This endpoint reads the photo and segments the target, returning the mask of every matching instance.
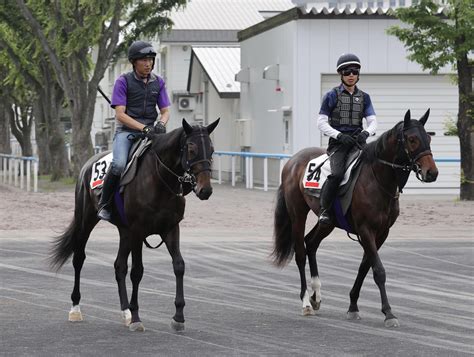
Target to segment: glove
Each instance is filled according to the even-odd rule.
[[[356,139],[358,144],[361,145],[365,145],[366,143],[367,138],[369,137],[369,133],[368,132],[364,130],[365,131],[360,132],[357,137]]]
[[[346,134],[340,133],[337,137],[338,140],[344,145],[348,147],[351,147],[355,145],[356,144],[356,140],[352,137],[351,136]]]
[[[142,129],[142,131],[143,135],[148,138],[151,139],[152,139],[154,134],[154,130],[152,126],[148,125]]]
[[[162,134],[166,133],[166,128],[163,122],[159,121],[154,127],[154,132],[157,134]]]

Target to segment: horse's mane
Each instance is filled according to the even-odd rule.
[[[400,126],[403,125],[403,121],[399,121],[393,128],[388,130],[381,135],[378,139],[366,145],[363,150],[363,160],[368,163],[372,163],[378,159],[380,153],[386,150],[387,146],[388,138],[396,135],[400,130]]]
[[[153,142],[152,148],[158,153],[174,149],[176,145],[180,146],[181,142],[182,135],[184,131],[183,127],[180,127],[166,134],[161,135],[155,140]]]

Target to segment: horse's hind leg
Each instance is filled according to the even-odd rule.
[[[126,281],[125,281],[128,270],[127,260],[131,250],[130,239],[130,234],[127,229],[119,228],[120,237],[120,241],[119,248],[116,259],[114,263],[115,273],[115,277],[117,282],[123,322],[127,327],[131,322],[131,315],[127,292],[126,287]]]
[[[330,234],[335,227],[327,226],[322,227],[318,222],[309,233],[305,237],[306,248],[310,270],[311,276],[311,285],[313,292],[310,298],[310,302],[314,310],[319,310],[321,302],[321,284],[318,271],[317,262],[316,256],[317,250],[322,240]]]
[[[141,239],[135,239],[132,244],[132,267],[130,273],[132,284],[132,294],[130,302],[130,307],[132,319],[131,318],[130,330],[135,331],[144,331],[145,329],[139,317],[138,310],[139,310],[138,301],[138,291],[139,285],[143,275],[142,247],[143,244]]]
[[[86,257],[85,248],[91,232],[98,222],[95,211],[91,205],[84,208],[83,212],[88,212],[81,223],[82,227],[77,233],[77,240],[74,249],[72,262],[75,274],[74,277],[74,284],[73,291],[71,295],[72,307],[69,313],[69,321],[75,322],[84,320],[80,309],[80,301],[81,297],[80,288],[80,279],[82,267]]]
[[[183,310],[185,305],[184,294],[183,280],[185,269],[185,263],[181,255],[180,250],[179,229],[179,225],[176,225],[174,229],[168,233],[164,239],[166,245],[170,255],[171,254],[174,273],[176,278],[176,294],[175,299],[176,313],[172,319],[171,326],[174,330],[179,331],[184,330],[184,315]]]

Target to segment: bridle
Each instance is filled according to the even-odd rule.
[[[164,163],[154,149],[153,152],[157,160],[156,167],[159,179],[164,183],[168,190],[177,196],[183,196],[183,184],[187,183],[191,185],[193,192],[197,192],[195,190],[197,183],[196,176],[205,171],[211,171],[212,159],[211,141],[206,128],[199,127],[199,132],[194,131],[188,135],[186,134],[181,137],[181,148],[180,152],[181,158],[181,165],[184,171],[183,175],[177,175],[174,171],[164,164]],[[177,194],[162,177],[160,173],[158,163],[173,176],[175,177],[179,184],[179,188]],[[188,139],[195,138],[196,136],[201,143],[201,149],[196,157],[190,160],[188,158],[188,146],[194,143]],[[196,165],[201,163],[205,163],[202,169],[196,172],[193,172],[192,168]]]
[[[406,128],[402,125],[401,129],[397,132],[397,144],[399,155],[397,153],[397,157],[405,155],[408,160],[405,164],[398,164],[386,161],[377,157],[378,162],[389,166],[394,169],[398,169],[407,172],[414,172],[418,180],[423,181],[421,174],[422,172],[421,168],[417,161],[421,158],[428,155],[432,155],[429,142],[421,129],[422,129],[423,125],[418,123],[417,124],[413,124]],[[416,130],[420,134],[416,136],[421,139],[421,145],[412,153],[408,150],[407,143],[405,139],[405,132],[411,131]]]

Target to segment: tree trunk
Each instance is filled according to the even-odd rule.
[[[65,142],[64,126],[60,120],[60,111],[64,96],[63,90],[55,83],[44,87],[44,90],[41,91],[38,105],[43,115],[45,126],[47,133],[48,147],[50,162],[51,181],[56,181],[64,177],[69,175],[69,164]]]
[[[459,114],[457,124],[458,134],[460,142],[461,164],[460,200],[474,200],[474,165],[473,163],[474,155],[473,151],[474,147],[474,127],[473,123],[474,103],[474,99],[472,89],[472,67],[469,65],[467,54],[463,58],[457,61],[457,66],[459,85]]]
[[[91,130],[95,106],[97,90],[93,91],[92,95],[88,89],[89,83],[86,81],[80,84],[77,84],[74,99],[73,97],[74,105],[71,105],[72,113],[72,130],[74,135],[72,137],[72,159],[74,176],[77,177],[82,167],[85,163],[93,154],[93,148],[91,136]]]
[[[31,138],[31,130],[33,121],[33,117],[31,112],[29,103],[26,104],[22,103],[15,103],[14,105],[15,109],[10,117],[10,125],[12,133],[15,137],[20,145],[21,149],[21,155],[27,157],[31,157],[33,153]]]
[[[44,111],[42,107],[42,103],[41,99],[37,99],[33,106],[33,110],[35,118],[35,134],[37,146],[39,162],[39,166],[38,170],[40,175],[45,175],[51,173],[51,156],[48,144],[49,142],[49,137],[47,127],[47,120],[44,114]]]
[[[10,135],[10,126],[7,114],[6,113],[7,108],[9,108],[9,103],[2,98],[0,101],[0,153],[5,154],[11,154]]]

